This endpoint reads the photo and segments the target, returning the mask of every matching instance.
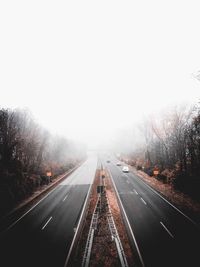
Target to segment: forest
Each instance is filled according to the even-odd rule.
[[[200,105],[198,104],[190,108],[176,107],[164,112],[164,114],[158,114],[149,117],[139,125],[139,134],[142,138],[140,145],[130,147],[129,153],[124,153],[124,157],[128,158],[131,164],[140,170],[144,170],[148,174],[155,177],[165,183],[169,183],[173,185],[175,189],[187,193],[195,199],[200,201]]]
[[[84,147],[69,140],[62,136],[53,135],[37,123],[30,112],[27,110],[14,110],[1,108],[0,111],[0,215],[4,214],[10,210],[18,203],[33,193],[36,189],[45,184],[49,183],[57,176],[73,168],[85,158],[85,151]],[[51,173],[51,177],[47,175],[47,172]]]

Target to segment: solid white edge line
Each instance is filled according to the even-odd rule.
[[[166,202],[172,207],[186,218],[197,227],[198,227],[198,224],[195,222],[189,217],[180,210],[166,199],[155,190],[149,185],[145,182],[143,180],[137,173],[132,173],[134,172],[130,171],[130,174],[134,175],[138,178],[139,178],[140,181],[152,191],[156,194]],[[113,165],[115,166],[114,163]]]
[[[160,223],[167,232],[173,239],[174,237],[172,234],[162,222],[160,222]]]
[[[76,231],[73,238],[68,254],[64,264],[64,267],[67,267],[71,254],[75,241],[77,236],[78,230],[80,226],[82,219],[86,206],[88,199],[90,195],[91,187],[92,187],[96,172],[96,170],[92,181],[89,188],[85,201],[84,206],[83,206],[81,214],[77,227],[76,226]],[[97,165],[96,168],[97,170]],[[97,162],[98,164],[98,161]]]
[[[180,210],[166,199],[155,190],[150,186],[141,179],[143,178],[138,177],[140,176],[131,172],[131,174],[136,176],[136,177],[140,179],[140,181],[152,191],[156,194],[166,202],[172,207],[186,218],[197,227],[198,227],[197,223],[196,223],[189,217]]]
[[[56,190],[58,185],[60,184],[58,183],[59,184],[46,195],[33,206],[19,218],[9,226],[9,227],[2,231],[2,233],[8,231],[10,229],[16,224],[24,217],[32,210],[40,203],[46,198],[55,190]],[[71,170],[69,172],[69,176],[71,171],[72,172],[75,169],[79,169],[77,168],[81,167],[81,165],[77,167],[75,167]],[[66,175],[68,175],[68,173],[64,174],[62,174],[64,175],[59,178],[61,179]]]
[[[45,228],[52,218],[51,216],[42,228],[42,230]]]
[[[147,204],[143,198],[141,197],[140,198],[141,200],[146,206]]]
[[[125,217],[130,231],[134,242],[136,247],[137,252],[139,256],[142,266],[145,267],[145,265],[140,251],[135,237],[133,233],[133,231],[130,225],[130,222],[129,221],[126,213],[121,200],[115,184],[114,181],[114,180],[110,171],[109,168],[107,168],[113,183],[115,190],[116,193],[118,198],[123,211]]]

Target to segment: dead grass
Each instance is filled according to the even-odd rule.
[[[78,242],[77,246],[72,253],[71,262],[70,266],[81,266],[81,264],[84,252],[88,234],[92,216],[95,206],[97,202],[97,187],[100,183],[100,176],[104,174],[103,184],[105,185],[106,193],[101,195],[101,211],[94,237],[93,242],[90,261],[90,267],[112,267],[112,266],[116,267],[121,266],[119,260],[115,242],[113,242],[107,220],[107,211],[108,213],[107,199],[108,199],[110,207],[121,242],[126,255],[129,266],[134,266],[134,258],[122,218],[121,213],[112,183],[109,176],[107,172],[104,171],[103,173],[99,170],[97,170],[92,189],[89,206],[82,232]]]

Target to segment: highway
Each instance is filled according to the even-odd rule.
[[[199,227],[193,223],[190,219],[183,214],[175,207],[147,185],[134,173],[122,173],[122,166],[116,166],[117,159],[113,159],[108,164],[105,157],[101,159],[108,170],[114,182],[129,222],[140,256],[141,262],[141,266],[152,267],[169,267],[200,266],[200,240]]]
[[[89,188],[93,181],[97,165],[97,156],[91,156],[86,161],[86,162],[77,169],[44,198],[33,208],[4,232],[0,236],[0,266],[5,267],[17,266],[24,267],[47,267],[57,267],[64,266],[75,232],[79,219]]]

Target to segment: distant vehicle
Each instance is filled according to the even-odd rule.
[[[119,162],[116,163],[117,166],[121,166],[121,163]]]
[[[110,163],[110,160],[107,160],[107,163]]]
[[[129,167],[127,166],[123,166],[122,171],[128,173],[129,171]]]

